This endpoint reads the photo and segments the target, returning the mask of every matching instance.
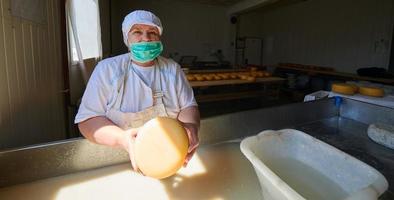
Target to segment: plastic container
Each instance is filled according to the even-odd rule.
[[[304,98],[304,102],[312,101],[321,99],[326,98],[328,97],[329,93],[330,92],[326,91],[320,90],[321,91],[317,91],[307,95]]]
[[[388,187],[387,181],[382,174],[368,165],[334,147],[312,137],[300,131],[289,129],[275,131],[264,131],[257,135],[242,140],[241,145],[241,151],[248,159],[252,164],[259,179],[263,197],[268,200],[290,200],[319,199],[370,200],[377,199]]]

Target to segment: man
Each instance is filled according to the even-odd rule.
[[[81,132],[89,141],[99,144],[122,148],[128,151],[134,171],[138,167],[133,160],[133,141],[138,133],[138,127],[142,126],[145,122],[158,116],[166,116],[178,119],[183,125],[187,133],[189,140],[188,154],[185,161],[185,166],[191,158],[199,144],[198,135],[200,116],[193,92],[183,72],[178,64],[172,60],[159,56],[163,49],[160,39],[163,29],[160,19],[151,12],[138,10],[127,15],[122,24],[122,28],[124,43],[130,49],[129,53],[103,60],[97,65],[89,81],[81,102],[79,110],[75,120]]]

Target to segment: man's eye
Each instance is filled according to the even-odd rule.
[[[132,34],[135,35],[139,35],[143,33],[140,31],[133,31]]]
[[[159,35],[155,32],[149,32],[150,35],[156,36]]]

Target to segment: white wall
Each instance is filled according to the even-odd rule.
[[[268,48],[264,52],[264,64],[276,64],[279,62],[291,62],[305,64],[311,64],[336,67],[337,71],[350,72],[354,72],[361,67],[381,67],[388,68],[390,56],[390,49],[393,29],[394,1],[390,0],[311,0],[293,4],[271,10],[246,14],[241,17],[240,34],[243,36],[249,36],[262,37],[271,40],[271,44],[267,44]]]
[[[65,138],[65,114],[64,95],[61,91],[63,88],[63,83],[61,53],[60,17],[61,1],[45,0],[45,6],[46,16],[43,23],[38,23],[18,17],[12,16],[10,10],[11,0],[0,0],[0,9],[0,142],[0,149],[10,147],[14,147],[51,141]]]
[[[121,31],[121,24],[125,15],[136,9],[145,9],[154,12],[162,21],[164,29],[162,39],[164,46],[164,51],[163,55],[167,57],[171,54],[177,53],[181,54],[174,59],[179,59],[181,55],[195,55],[199,57],[199,60],[216,60],[208,55],[221,48],[227,60],[233,61],[232,57],[233,53],[231,45],[232,39],[231,31],[236,26],[230,24],[230,20],[226,13],[226,7],[205,5],[187,2],[169,0],[153,1],[137,0],[133,1],[125,0],[119,0],[117,1],[112,1],[112,8],[111,12],[112,22],[112,52],[116,55],[127,51],[123,43]]]

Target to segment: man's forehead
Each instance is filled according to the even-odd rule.
[[[143,24],[134,24],[130,30],[137,29],[141,29],[154,30],[158,31],[158,28],[155,26]]]

